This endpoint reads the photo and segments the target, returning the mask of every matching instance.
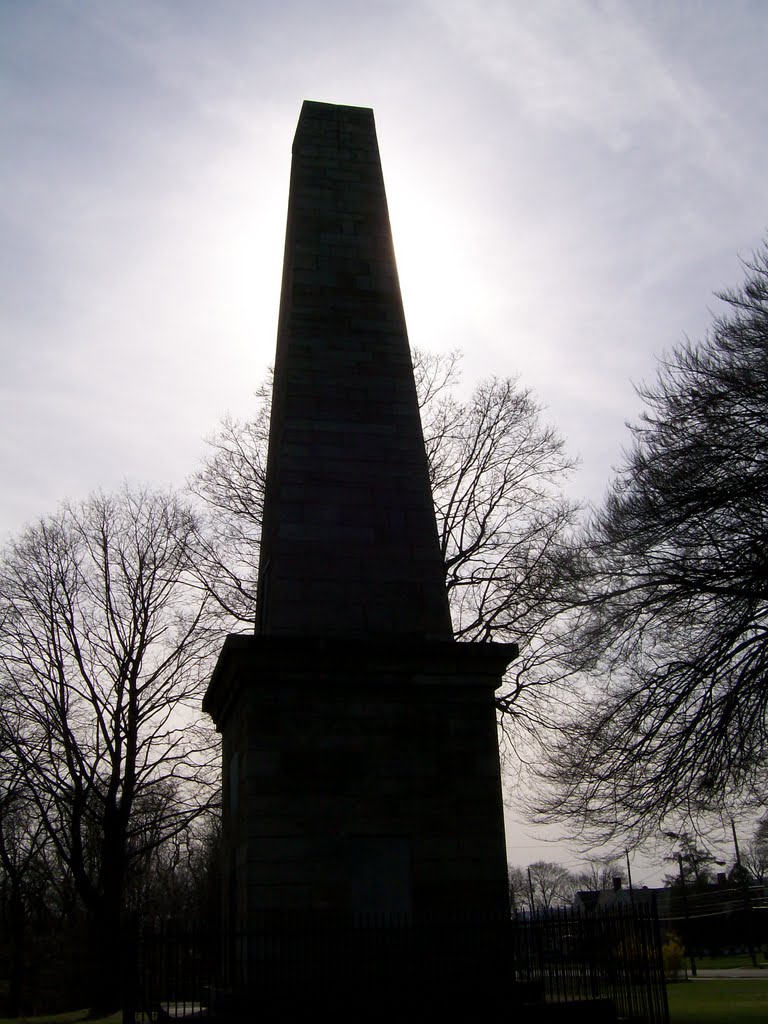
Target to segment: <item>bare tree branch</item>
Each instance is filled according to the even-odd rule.
[[[578,509],[562,495],[562,484],[574,466],[555,430],[543,422],[541,406],[513,379],[484,381],[465,399],[460,398],[459,354],[435,355],[415,350],[414,369],[440,539],[456,637],[465,641],[516,640],[522,652],[499,697],[499,710],[507,718],[507,734],[520,746],[522,739],[513,722],[525,720],[527,730],[540,728],[560,711],[554,693],[575,665],[565,613],[572,595],[572,580],[583,566],[571,539]],[[219,433],[209,441],[210,455],[189,485],[208,511],[210,540],[200,572],[224,613],[254,628],[258,558],[269,420],[269,381],[259,390],[255,418],[246,424],[225,420]]]
[[[541,812],[608,840],[618,831],[649,836],[666,818],[695,820],[703,814],[750,801],[763,806],[766,797],[768,621],[768,248],[746,263],[745,285],[720,296],[729,306],[701,345],[686,343],[661,360],[656,380],[637,389],[647,408],[632,430],[633,442],[604,505],[593,516],[587,539],[591,564],[574,633],[583,648],[592,652],[593,684],[585,693],[581,711],[569,715],[541,770],[556,785],[540,805]]]
[[[120,916],[132,866],[159,844],[181,831],[216,800],[217,742],[201,718],[200,701],[216,641],[208,598],[197,580],[198,525],[191,511],[174,496],[126,489],[116,496],[95,495],[80,506],[65,505],[57,515],[30,528],[6,548],[0,560],[0,682],[3,694],[0,728],[6,742],[6,759],[12,759],[50,839],[94,922],[94,950],[100,958],[97,998],[107,997],[115,966],[105,961],[119,939]],[[138,826],[152,807],[153,829]]]

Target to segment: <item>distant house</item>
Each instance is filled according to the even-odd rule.
[[[573,902],[573,907],[586,913],[619,907],[646,906],[655,903],[660,919],[669,916],[672,890],[665,888],[624,888],[621,877],[614,877],[612,888],[603,890],[586,890],[576,892]]]
[[[698,888],[687,887],[685,893],[679,888],[625,888],[617,877],[612,888],[600,891],[580,891],[574,896],[573,907],[587,915],[616,907],[627,908],[654,905],[662,931],[676,931],[682,938],[687,948],[698,956],[722,952],[743,951],[768,939],[768,888],[764,885],[737,886],[722,873],[717,881]]]

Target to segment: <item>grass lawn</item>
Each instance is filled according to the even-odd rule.
[[[742,979],[738,980],[705,980],[676,983],[667,986],[671,1024],[738,1024],[743,1021],[758,1021],[765,1022],[768,1018],[768,983],[760,979]]]
[[[7,1018],[0,1018],[0,1024],[78,1024],[87,1020],[89,1024],[120,1024],[122,1017],[122,1013],[118,1012],[107,1017],[89,1019],[87,1009],[52,1015],[45,1015],[27,1018],[23,1017],[11,1019]]]

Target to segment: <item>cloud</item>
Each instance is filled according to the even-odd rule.
[[[766,90],[757,26],[767,19],[737,4],[724,24],[661,4],[419,0],[363,4],[295,2],[137,0],[129,4],[65,0],[53,5],[0,5],[0,114],[5,145],[0,156],[0,225],[5,239],[0,324],[6,408],[13,408],[13,443],[2,451],[5,480],[22,479],[27,437],[42,465],[46,431],[58,455],[33,509],[126,473],[177,483],[192,469],[200,438],[228,406],[241,413],[273,352],[291,138],[303,97],[374,105],[412,341],[432,348],[464,347],[467,378],[523,371],[576,449],[595,456],[586,489],[602,488],[609,446],[634,408],[628,380],[652,369],[652,354],[703,324],[711,289],[739,279],[735,254],[757,243],[763,230]],[[61,456],[62,438],[68,438],[71,456]]]
[[[709,172],[730,178],[735,170],[727,148],[714,144],[728,129],[727,113],[684,64],[674,61],[648,32],[644,23],[654,6],[607,2],[574,3],[557,0],[528,5],[495,0],[434,0],[432,7],[453,35],[454,41],[477,66],[508,93],[520,113],[541,129],[581,137],[617,153],[645,144],[650,134],[662,129],[663,134],[654,141],[679,160],[704,166]]]

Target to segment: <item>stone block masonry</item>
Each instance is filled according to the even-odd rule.
[[[366,914],[504,913],[508,882],[493,692],[517,650],[514,644],[457,644],[453,636],[372,110],[305,102],[294,143],[274,384],[255,635],[227,638],[203,703],[223,737],[224,914],[233,935],[243,935],[264,913],[325,915],[353,922]]]
[[[372,110],[305,102],[294,142],[275,375],[260,572],[259,631],[263,634],[356,636],[394,634],[449,639],[451,628],[408,341]]]

